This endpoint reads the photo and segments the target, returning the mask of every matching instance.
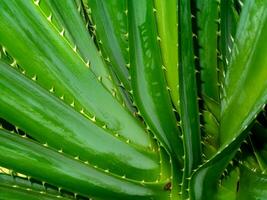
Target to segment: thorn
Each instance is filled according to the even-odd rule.
[[[84,111],[83,107],[80,111],[81,114],[85,114]]]
[[[239,0],[238,1],[241,7],[243,7],[243,3]]]
[[[225,59],[226,63],[227,66],[229,63],[228,59]]]
[[[63,38],[65,32],[64,27],[60,33],[60,34]]]
[[[230,38],[233,43],[234,43],[234,37],[233,39],[232,35],[230,35]]]
[[[37,80],[37,76],[35,74],[32,78],[33,81],[36,81]]]
[[[47,19],[50,23],[52,19],[52,13],[50,13],[50,14],[47,18]]]
[[[89,117],[91,121],[96,122],[96,117],[94,116],[91,118]]]
[[[70,104],[73,108],[75,105],[74,101],[73,100],[72,103]]]
[[[79,14],[81,11],[81,6],[79,5],[77,11],[78,9]]]
[[[12,63],[10,65],[13,67],[15,67],[17,64],[16,60],[14,59]]]
[[[221,19],[220,18],[214,21],[217,22],[219,25],[221,23]]]
[[[105,60],[110,63],[110,58],[108,56]]]
[[[54,88],[53,85],[49,91],[52,93],[54,92]]]
[[[102,128],[105,129],[107,128],[107,125],[103,125]]]
[[[227,45],[229,53],[231,53],[232,50],[229,45],[228,47]]]
[[[74,52],[77,52],[77,46],[75,45],[73,49]]]
[[[6,48],[4,47],[2,47],[3,52],[6,56],[7,55]]]
[[[40,0],[35,0],[34,3],[36,6],[39,6]]]
[[[86,63],[86,67],[88,67],[89,69],[90,65],[89,59]]]
[[[124,11],[125,15],[128,15],[128,10],[127,9]]]

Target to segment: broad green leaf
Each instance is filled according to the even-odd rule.
[[[267,196],[267,189],[266,191],[267,185],[267,175],[265,174],[258,173],[254,172],[249,169],[245,167],[241,167],[240,180],[237,197],[237,200],[265,200]]]
[[[179,138],[180,132],[177,126],[168,92],[166,88],[166,84],[162,67],[162,63],[159,44],[157,40],[156,27],[153,9],[153,0],[141,1],[129,0],[129,17],[130,53],[132,85],[133,89],[133,95],[137,105],[146,123],[162,144],[173,157],[177,161],[179,162],[180,168],[182,163],[183,148],[181,140]]]
[[[179,79],[178,70],[178,6],[177,0],[161,1],[163,0],[154,0],[155,9],[157,20],[158,33],[160,41],[161,52],[162,54],[163,64],[165,68],[165,73],[168,86],[172,101],[177,111],[179,111],[179,82],[178,77]]]
[[[200,166],[193,174],[190,178],[190,187],[189,189],[190,199],[195,200],[197,200],[214,199],[217,193],[217,189],[218,179],[220,178],[221,174],[226,167],[229,161],[229,160],[233,158],[236,152],[236,150],[240,144],[244,139],[244,134],[232,142],[228,147],[223,149],[222,151],[218,151],[212,158],[205,163]]]
[[[86,63],[81,58],[74,48],[70,46],[66,39],[60,35],[60,33],[44,14],[41,10],[40,7],[32,2],[24,1],[0,1],[0,42],[7,50],[14,59],[14,63],[19,64],[25,74],[38,82],[43,87],[52,92],[58,97],[63,98],[66,103],[72,105],[76,110],[86,114],[94,121],[110,130],[112,132],[119,135],[124,139],[148,148],[151,144],[148,134],[144,131],[143,127],[120,103],[117,99],[113,97],[102,83],[88,67]],[[116,95],[115,90],[113,95]]]
[[[65,196],[63,197],[58,190],[47,188],[43,185],[31,182],[27,178],[23,178],[16,176],[5,174],[0,173],[0,190],[1,198],[8,199],[34,199],[32,200],[41,199],[46,199],[50,200],[55,199],[63,199],[61,200],[74,199],[72,196]]]
[[[0,131],[0,165],[40,180],[47,182],[74,193],[76,193],[94,198],[109,199],[113,200],[126,199],[168,199],[169,192],[164,189],[164,183],[160,182],[156,184],[143,183],[117,177],[99,170],[67,156],[59,153],[53,150],[21,137],[8,133],[4,131]]]
[[[40,200],[68,200],[69,198],[58,197],[44,193],[39,193],[38,191],[30,190],[30,191],[20,188],[18,188],[10,186],[0,185],[0,189],[1,199],[7,199],[11,200],[15,199]]]
[[[194,169],[197,168],[201,161],[202,153],[201,153],[200,130],[199,115],[197,95],[196,70],[194,61],[193,40],[193,36],[191,24],[191,5],[190,1],[185,0],[181,0],[179,6],[179,34],[179,43],[180,47],[179,56],[179,82],[180,104],[180,112],[181,124],[185,154],[184,163],[185,161],[182,187],[183,197],[187,199],[188,193],[188,179],[191,175]]]
[[[200,47],[199,50],[199,59],[201,70],[201,82],[202,80],[201,90],[202,94],[212,99],[217,102],[219,101],[219,93],[217,61],[217,54],[218,24],[217,26],[219,8],[218,7],[218,2],[215,0],[210,0],[206,1],[200,0],[196,0],[198,12],[197,13],[197,22],[199,31],[197,35],[198,37],[198,43]],[[205,102],[205,97],[204,100]]]
[[[95,29],[97,39],[100,47],[103,52],[103,56],[107,56],[105,58],[116,75],[121,82],[121,84],[127,91],[131,90],[130,76],[127,68],[129,67],[129,49],[128,38],[129,36],[128,29],[127,12],[128,14],[127,5],[127,0],[82,0],[87,5],[91,16],[93,21],[93,25]]]
[[[142,148],[130,142],[125,142],[118,136],[87,119],[82,113],[77,112],[62,101],[40,87],[33,81],[28,79],[7,65],[0,62],[0,117],[1,117],[14,124],[26,132],[27,134],[36,139],[42,144],[50,146],[54,148],[60,152],[64,152],[71,155],[76,158],[100,168],[107,173],[113,173],[142,181],[144,179],[152,181],[158,179],[159,167],[159,159],[157,153],[150,150]]]
[[[76,48],[76,50],[81,56],[85,63],[89,63],[92,71],[97,77],[101,77],[102,82],[112,93],[114,85],[111,79],[110,81],[109,72],[104,61],[101,57],[87,29],[86,30],[86,26],[81,17],[76,6],[75,1],[71,0],[58,1],[47,0],[43,1],[40,1],[37,7],[43,12],[46,16],[51,18],[51,21],[56,27],[63,37],[65,37],[73,48]]]
[[[211,113],[207,111],[203,111],[202,115],[205,123],[204,126],[204,130],[205,134],[202,138],[203,150],[202,150],[205,156],[205,157],[210,158],[214,155],[219,147],[218,134],[219,136],[219,124],[218,122]]]
[[[238,24],[239,17],[237,12],[234,6],[234,0],[222,0],[220,4],[220,35],[221,33],[220,40],[220,52],[222,57],[221,58],[223,62],[223,67],[219,70],[221,70],[221,74],[225,76],[225,72],[228,70],[228,66],[231,58],[232,48],[233,48],[234,40]]]
[[[233,52],[231,61],[229,65],[229,68],[226,74],[225,83],[224,94],[222,102],[220,137],[220,141],[222,145],[227,143],[240,133],[255,118],[262,107],[267,101],[267,59],[266,55],[267,47],[265,40],[267,36],[267,0],[255,0],[253,1],[246,1],[243,8],[240,18],[240,21],[236,35],[235,43],[233,47]]]
[[[215,198],[215,200],[237,200],[237,191],[239,186],[240,172],[239,168],[236,167],[236,168],[232,170],[229,174],[222,179],[220,185],[219,183],[219,188]]]
[[[212,198],[216,192],[215,187],[217,180],[225,167],[235,154],[241,143],[246,137],[248,132],[247,128],[257,115],[267,101],[267,70],[266,66],[267,62],[265,53],[267,50],[267,45],[264,41],[267,36],[267,0],[253,0],[251,1],[246,1],[243,7],[237,32],[231,61],[226,76],[224,95],[222,103],[220,134],[220,147],[218,152],[207,162],[200,167],[193,175],[191,179],[191,196],[193,200]]]

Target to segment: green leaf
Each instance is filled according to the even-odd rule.
[[[91,16],[93,21],[93,25],[95,29],[96,35],[97,40],[100,47],[106,57],[107,62],[110,64],[116,75],[125,89],[129,91],[131,90],[130,75],[127,66],[129,67],[129,46],[128,41],[129,33],[128,35],[127,6],[127,0],[108,0],[110,1],[102,0],[84,0],[84,2],[88,7]]]
[[[129,24],[131,73],[132,79],[133,95],[137,105],[146,123],[162,144],[178,163],[178,167],[182,167],[182,162],[183,148],[181,140],[178,136],[181,134],[177,126],[175,116],[172,110],[172,106],[166,86],[166,84],[162,67],[162,61],[160,53],[160,47],[157,39],[155,19],[153,11],[153,0],[141,1],[129,0]]]
[[[2,200],[3,199],[18,199],[37,200],[66,200],[70,198],[67,198],[59,197],[43,193],[39,193],[38,191],[30,190],[30,191],[20,188],[15,188],[11,186],[0,185],[0,191]]]
[[[221,180],[218,191],[216,195],[216,200],[226,200],[224,199],[231,200],[237,200],[237,191],[239,186],[240,172],[239,168],[237,166],[235,169],[231,170],[231,172]]]
[[[236,35],[231,62],[230,62],[228,70],[226,74],[225,83],[224,94],[222,102],[220,137],[220,141],[222,145],[227,143],[235,137],[240,134],[240,132],[246,128],[252,120],[256,117],[258,113],[267,101],[267,67],[266,69],[267,59],[266,55],[267,47],[265,40],[267,36],[267,1],[257,0],[245,2],[240,18],[240,21]],[[258,20],[251,20],[252,17]]]
[[[28,178],[24,178],[17,176],[5,174],[0,173],[0,184],[1,198],[10,199],[34,199],[32,200],[39,199],[63,199],[61,200],[69,199],[73,199],[73,197],[69,195],[69,196],[64,195],[64,197],[62,196],[58,190],[52,189],[38,183],[31,182]]]
[[[199,50],[199,59],[201,70],[201,77],[202,83],[201,87],[202,91],[202,94],[212,99],[217,102],[219,101],[219,93],[217,63],[217,38],[218,32],[217,34],[218,27],[217,23],[218,19],[218,2],[215,0],[211,0],[205,1],[201,0],[197,0],[197,7],[199,11],[197,13],[197,22],[199,30],[197,36],[198,34],[198,42],[200,47]]]
[[[43,87],[52,92],[58,97],[63,98],[66,103],[72,105],[77,111],[86,113],[91,118],[114,133],[120,135],[127,140],[128,139],[132,142],[148,148],[151,144],[148,134],[144,131],[143,127],[121,104],[118,100],[114,98],[102,83],[88,67],[79,55],[69,44],[55,27],[46,17],[39,7],[32,2],[20,1],[2,1],[0,4],[0,42],[7,50],[14,59],[14,63],[19,64],[23,73],[37,81]],[[115,91],[113,95],[117,95]]]
[[[267,175],[259,173],[254,172],[247,168],[243,166],[244,167],[241,167],[240,179],[239,188],[237,196],[237,200],[265,200],[267,195],[267,189],[266,191],[267,185]]]
[[[230,144],[227,147],[220,151],[220,150],[209,160],[205,163],[203,164],[196,170],[195,171],[190,179],[190,187],[189,189],[190,199],[195,200],[197,200],[214,199],[216,194],[217,194],[217,189],[218,179],[220,178],[221,174],[226,167],[228,163],[234,156],[236,152],[236,150],[244,139],[246,135],[245,134],[241,135],[237,138]]]
[[[234,0],[223,0],[225,1],[221,1],[220,6],[221,11],[220,12],[220,28],[221,32],[220,43],[220,52],[222,57],[223,65],[223,66],[221,70],[221,74],[225,76],[225,73],[228,69],[229,64],[231,57],[232,50],[235,36],[238,24],[239,17],[237,12],[234,6]]]
[[[185,0],[181,0],[179,6],[179,23],[180,27],[179,32],[179,43],[180,47],[179,56],[179,82],[180,104],[180,108],[181,126],[183,135],[183,139],[185,152],[185,163],[184,170],[182,187],[183,197],[187,199],[188,193],[188,179],[191,175],[194,169],[197,168],[201,161],[202,153],[201,153],[200,130],[199,115],[197,95],[196,68],[195,69],[192,32],[191,21],[191,6],[190,1]]]
[[[177,8],[178,10],[177,0],[161,1],[163,0],[156,0],[154,1],[156,12],[158,32],[160,39],[161,55],[162,53],[163,64],[166,69],[165,72],[167,82],[172,101],[177,111],[179,111],[179,91],[178,60],[178,13]]]
[[[98,169],[89,166],[77,160],[72,159],[64,154],[61,154],[53,150],[28,140],[15,135],[13,135],[1,130],[0,133],[0,165],[40,180],[56,185],[61,188],[69,190],[71,192],[76,193],[94,198],[95,197],[104,199],[108,196],[109,199],[147,199],[151,198],[156,199],[168,199],[168,191],[163,190],[164,184],[160,182],[156,184],[148,184],[129,180],[113,176],[108,173],[102,172]]]
[[[78,52],[85,62],[89,62],[91,69],[96,76],[101,78],[104,85],[112,92],[114,86],[112,81],[109,77],[109,72],[105,63],[103,59],[100,55],[87,29],[86,30],[86,26],[81,17],[76,6],[75,1],[65,0],[67,1],[57,1],[48,0],[44,1],[40,1],[39,8],[47,17],[51,17],[51,21],[57,28],[60,32],[63,38],[64,36],[73,48],[77,48],[76,52]]]
[[[218,152],[208,161],[199,168],[193,175],[191,179],[191,195],[193,200],[212,198],[216,192],[215,188],[217,180],[229,161],[232,159],[241,143],[246,137],[248,133],[248,127],[257,115],[267,101],[267,72],[266,67],[267,59],[265,53],[267,50],[267,45],[264,41],[267,36],[267,1],[257,0],[245,2],[240,18],[240,23],[237,32],[232,57],[229,68],[226,75],[224,94],[224,98],[222,102],[220,133],[220,147]],[[253,90],[253,95],[250,94]]]
[[[50,146],[59,151],[62,151],[84,161],[90,162],[89,164],[100,168],[108,173],[115,173],[120,176],[124,176],[142,181],[144,179],[152,181],[158,179],[159,167],[159,159],[157,152],[153,152],[152,149],[147,149],[123,140],[120,136],[115,135],[108,130],[103,128],[90,120],[84,115],[76,111],[62,101],[40,87],[35,82],[28,79],[7,65],[0,62],[0,116],[19,127],[42,144]]]

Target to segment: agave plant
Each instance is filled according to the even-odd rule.
[[[1,119],[0,142],[0,199],[50,200],[54,199],[145,200],[212,200],[219,199],[240,200],[267,199],[267,109],[265,105],[267,101],[267,0],[55,0],[0,0],[0,115]]]

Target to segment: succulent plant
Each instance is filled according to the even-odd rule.
[[[1,0],[0,5],[0,142],[0,199],[25,199],[29,200],[42,199],[51,200],[56,199],[139,200],[223,200],[262,200],[267,199],[267,81],[267,0],[88,0]]]

